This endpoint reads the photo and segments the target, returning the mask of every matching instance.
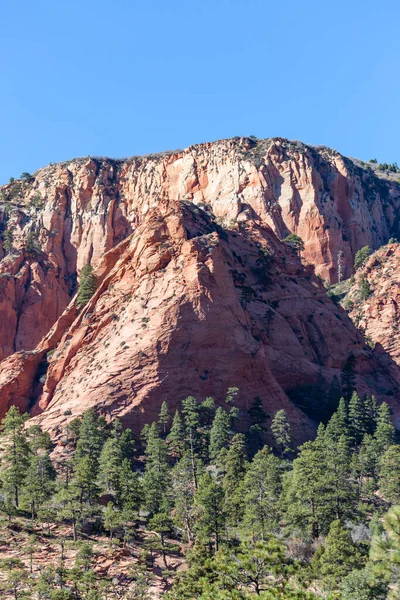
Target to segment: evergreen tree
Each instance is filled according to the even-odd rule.
[[[104,419],[96,414],[95,410],[91,408],[84,413],[79,424],[79,433],[74,458],[77,463],[81,458],[89,456],[97,463],[106,437],[106,423]]]
[[[374,437],[378,454],[382,454],[394,443],[395,435],[395,429],[391,420],[391,412],[387,404],[384,401],[379,407],[377,413],[377,423]]]
[[[328,590],[332,590],[336,588],[343,578],[350,573],[353,569],[361,566],[361,561],[360,556],[351,538],[349,531],[344,528],[339,520],[332,522],[325,544],[325,550],[319,560],[319,571]]]
[[[178,409],[175,413],[172,424],[171,429],[167,437],[167,442],[170,454],[175,458],[182,458],[184,452],[185,446],[185,429],[184,422],[181,415]]]
[[[201,542],[213,544],[215,553],[217,552],[224,533],[226,517],[223,509],[224,499],[224,493],[222,487],[213,479],[209,473],[206,473],[200,477],[198,488],[195,494],[194,501],[195,514],[194,529]]]
[[[93,268],[87,263],[82,269],[80,276],[80,279],[78,291],[76,299],[76,304],[78,308],[81,308],[87,304],[95,292],[97,287],[97,279],[93,271]]]
[[[293,462],[293,471],[285,476],[284,487],[285,504],[287,508],[286,517],[291,525],[310,534],[314,540],[327,531],[331,522],[335,517],[336,507],[335,499],[331,497],[332,493],[332,475],[327,468],[326,459],[326,443],[324,428],[320,426],[316,440],[302,444],[299,455]]]
[[[51,439],[49,434],[47,431],[43,431],[39,425],[33,425],[27,429],[27,433],[28,441],[30,448],[33,454],[37,454],[39,450],[43,450],[48,451],[51,447]]]
[[[200,403],[199,409],[200,413],[200,425],[202,429],[208,431],[212,424],[213,420],[215,416],[215,400],[211,397],[207,397],[204,401]]]
[[[46,501],[50,499],[54,492],[55,486],[56,473],[49,455],[46,451],[46,453],[33,455],[29,463],[29,467],[24,480],[22,500],[24,504],[29,506],[31,511],[32,519],[34,519],[38,511]]]
[[[193,527],[194,519],[194,502],[195,488],[192,473],[192,465],[190,455],[186,452],[178,463],[174,467],[171,472],[172,487],[172,491],[174,502],[174,516],[176,524],[185,530],[188,544],[191,544],[194,537]],[[204,464],[197,458],[196,471],[199,477],[204,473]]]
[[[212,461],[216,461],[218,458],[221,450],[226,449],[230,439],[231,434],[229,413],[221,407],[218,407],[215,416],[211,429],[210,434],[209,456]]]
[[[371,434],[375,433],[377,417],[378,409],[377,402],[375,396],[371,395],[364,398],[364,420],[367,434]]]
[[[165,437],[167,434],[168,425],[170,418],[167,402],[163,400],[161,407],[158,421],[161,431],[162,435]]]
[[[325,437],[336,443],[343,435],[347,440],[350,437],[347,410],[344,398],[340,398],[339,405],[335,413],[333,414],[326,427]]]
[[[111,542],[113,538],[115,532],[122,524],[123,519],[119,511],[112,502],[108,502],[108,503],[103,513],[103,519],[105,530],[109,531],[110,541]]]
[[[363,266],[366,262],[371,253],[371,248],[367,245],[362,248],[358,250],[355,256],[354,265],[355,270],[357,270]]]
[[[79,427],[79,435],[73,461],[73,469],[72,482],[81,504],[86,503],[92,506],[97,499],[99,489],[97,483],[99,468],[99,459],[106,436],[105,427],[105,420],[97,415],[94,409],[90,409],[83,414]]]
[[[383,532],[376,532],[372,539],[371,544],[370,556],[375,574],[384,578],[396,587],[389,592],[388,600],[398,600],[398,579],[400,560],[400,506],[393,506],[385,516],[383,520]]]
[[[222,485],[225,496],[225,504],[224,508],[227,520],[232,525],[237,526],[242,518],[244,509],[243,496],[243,479],[247,468],[245,435],[241,434],[236,434],[232,439],[231,445],[224,459],[223,467],[224,471],[224,476],[222,481]]]
[[[364,404],[356,392],[353,392],[349,403],[348,412],[349,438],[351,446],[358,446],[363,438],[365,433],[367,433],[367,429],[366,416],[364,408]]]
[[[3,236],[3,248],[7,254],[11,253],[13,249],[13,235],[12,230],[8,229],[4,231]]]
[[[142,483],[143,483],[144,499],[145,506],[151,515],[159,512],[166,502],[166,495],[169,485],[169,471],[167,450],[165,441],[161,438],[158,423],[154,422],[150,427],[147,439],[145,473]]]
[[[347,405],[348,404],[354,391],[356,388],[355,363],[356,362],[355,357],[352,352],[347,359],[342,370],[341,377],[341,382],[342,394]]]
[[[326,440],[325,452],[326,484],[324,495],[326,506],[331,508],[333,516],[337,519],[351,518],[354,513],[354,507],[355,503],[358,498],[358,488],[354,483],[351,476],[351,468],[352,462],[348,439],[345,435],[343,435],[335,442],[328,437]]]
[[[185,430],[185,440],[186,442],[185,447],[189,453],[192,467],[192,475],[195,488],[197,488],[197,480],[196,459],[199,457],[201,448],[200,421],[200,408],[195,398],[191,396],[182,401],[182,412],[184,416]]]
[[[149,526],[150,530],[154,531],[159,536],[160,544],[160,548],[165,568],[168,568],[166,557],[167,549],[166,536],[171,532],[173,528],[173,524],[172,520],[169,515],[165,512],[157,512],[152,518],[149,522]]]
[[[119,488],[122,464],[125,459],[129,462],[132,452],[132,442],[130,436],[130,430],[122,431],[120,424],[117,420],[114,424],[111,436],[105,441],[99,457],[99,482],[104,492],[108,493],[113,492],[117,495],[119,494]]]
[[[15,505],[18,509],[20,490],[23,484],[28,470],[30,454],[30,450],[27,438],[27,434],[24,428],[25,417],[19,413],[16,407],[12,406],[2,421],[3,432],[2,437],[5,443],[3,450],[3,458],[0,476],[7,501]]]
[[[376,442],[372,435],[368,434],[365,434],[358,451],[353,455],[352,464],[352,468],[353,474],[356,478],[357,484],[359,489],[359,493],[361,493],[372,501],[376,489],[378,470],[379,454]]]
[[[271,430],[275,441],[281,453],[282,457],[286,457],[293,452],[291,435],[290,428],[290,424],[287,418],[286,411],[283,409],[277,411],[275,415],[271,424]]]
[[[263,435],[266,430],[264,425],[269,416],[264,409],[261,400],[259,396],[255,397],[251,406],[248,411],[248,414],[251,424],[248,431],[247,438],[249,456],[252,457],[264,446]]]
[[[400,445],[391,445],[385,452],[381,458],[380,462],[379,479],[379,488],[385,500],[390,503],[400,505]]]
[[[388,586],[386,582],[380,577],[374,575],[371,568],[367,566],[366,568],[353,570],[341,581],[339,588],[340,598],[343,600],[387,600]]]
[[[264,446],[254,457],[246,473],[243,486],[243,501],[245,509],[243,523],[246,532],[251,533],[252,539],[259,539],[263,540],[267,539],[267,535],[277,527],[281,513],[281,494],[282,490],[281,475],[281,467],[280,460],[273,454],[268,446]]]
[[[139,509],[143,493],[142,485],[137,473],[133,471],[130,461],[126,458],[123,458],[118,474],[119,478],[118,484],[116,485],[117,491],[116,497],[117,505],[123,510],[124,514],[128,517],[136,513]]]

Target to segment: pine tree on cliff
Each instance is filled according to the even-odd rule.
[[[8,254],[10,254],[13,248],[13,235],[11,230],[8,229],[4,232],[3,237],[3,247],[5,251]]]
[[[83,268],[81,272],[79,287],[77,295],[76,304],[78,308],[81,308],[87,304],[93,295],[96,290],[97,286],[97,279],[93,271],[93,268],[87,263]]]

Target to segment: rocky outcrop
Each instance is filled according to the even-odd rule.
[[[400,366],[400,244],[392,243],[383,247],[371,256],[364,267],[357,272],[352,285],[344,301],[344,305],[349,309],[351,317],[364,334],[371,345],[378,344],[392,357],[396,364]]]
[[[3,415],[11,403],[32,411],[47,428],[57,430],[70,418],[95,404],[111,417],[117,415],[136,429],[155,416],[164,398],[174,407],[185,395],[214,396],[221,402],[228,386],[239,386],[242,414],[256,395],[261,397],[270,413],[283,406],[289,411],[298,441],[307,437],[312,423],[294,403],[298,389],[322,386],[326,390],[336,380],[349,354],[355,354],[360,389],[389,399],[397,415],[398,375],[386,353],[373,353],[341,308],[331,303],[313,270],[334,281],[337,276],[337,256],[342,253],[343,272],[350,274],[356,250],[367,243],[376,248],[398,229],[399,184],[330,150],[277,139],[260,141],[249,138],[237,138],[163,154],[125,160],[79,159],[40,170],[31,178],[1,187],[0,200],[3,258],[0,262],[0,360],[0,411]],[[99,282],[97,293],[79,315],[72,301],[80,270],[87,262],[95,267]],[[281,240],[291,231],[303,238],[302,263]]]
[[[208,205],[220,222],[228,226],[250,220],[268,224],[281,240],[291,232],[298,234],[305,243],[303,258],[314,265],[318,274],[331,281],[336,281],[338,255],[342,252],[343,276],[351,275],[354,253],[365,244],[377,249],[392,235],[397,235],[399,227],[400,186],[391,178],[377,172],[372,164],[365,168],[327,148],[317,148],[281,139],[259,140],[248,138],[235,138],[191,147],[186,150],[116,161],[108,159],[79,159],[40,169],[32,178],[2,186],[0,193],[0,229],[12,231],[15,251],[25,248],[28,234],[35,237],[40,253],[8,254],[0,264],[0,303],[2,314],[0,333],[1,359],[18,350],[33,349],[64,309],[75,289],[77,274],[85,263],[97,265],[100,258],[133,231],[148,212],[163,199],[189,200],[200,206]]]
[[[107,265],[97,291],[83,311],[73,314],[73,303],[50,334],[33,353],[29,353],[26,372],[22,377],[20,366],[13,383],[18,394],[21,380],[31,380],[31,395],[37,399],[32,411],[38,422],[56,435],[68,421],[94,405],[111,418],[117,416],[136,431],[158,414],[162,400],[167,400],[172,411],[189,393],[200,398],[211,396],[222,402],[230,385],[240,388],[239,406],[243,425],[247,410],[255,397],[259,395],[270,415],[283,406],[290,417],[297,442],[306,439],[313,429],[312,421],[290,399],[294,391],[323,381],[327,390],[334,379],[339,379],[342,367],[351,352],[356,357],[359,391],[376,392],[384,378],[386,387],[380,390],[380,398],[388,394],[396,411],[399,383],[389,367],[380,367],[376,358],[343,310],[327,298],[324,288],[311,267],[304,267],[291,249],[277,239],[269,227],[252,222],[237,225],[230,231],[222,229],[207,213],[189,202],[161,201],[156,208],[151,209],[133,234],[119,248],[119,252],[111,251],[112,259],[106,254],[103,260]],[[32,354],[37,360],[37,374],[31,373]],[[8,398],[13,402],[12,381],[8,388]],[[38,388],[38,374],[43,380]]]

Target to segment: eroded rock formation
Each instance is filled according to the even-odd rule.
[[[294,390],[323,383],[326,388],[337,378],[350,352],[355,355],[360,389],[390,400],[397,416],[399,375],[388,356],[371,351],[344,312],[330,301],[313,270],[334,281],[337,275],[337,254],[343,251],[343,271],[350,275],[355,251],[366,244],[378,247],[397,231],[400,186],[391,179],[381,177],[326,148],[317,149],[280,139],[260,141],[238,138],[164,154],[125,160],[81,159],[44,168],[24,182],[16,182],[2,187],[0,201],[4,256],[0,263],[1,349],[0,378],[1,414],[14,402],[23,410],[30,409],[46,427],[55,430],[89,406],[96,405],[111,416],[117,415],[136,428],[155,416],[163,399],[168,399],[172,408],[187,394],[212,395],[221,402],[228,386],[239,386],[243,411],[259,395],[270,413],[284,406],[291,417],[297,440],[306,439],[313,424],[290,400]],[[85,309],[79,313],[71,302],[80,270],[88,262],[95,267],[100,287]],[[280,240],[293,231],[306,243],[302,261]]]

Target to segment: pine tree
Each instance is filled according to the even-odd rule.
[[[259,539],[263,540],[267,539],[267,535],[277,527],[281,513],[281,496],[282,488],[281,475],[282,471],[281,466],[281,461],[273,454],[268,446],[264,446],[254,457],[246,473],[243,486],[243,499],[245,510],[243,524],[246,532],[251,533],[252,539]]]
[[[391,445],[382,456],[380,461],[379,478],[379,488],[385,500],[390,503],[400,505],[400,445]]]
[[[173,524],[172,520],[169,515],[165,512],[157,512],[152,518],[149,522],[149,529],[155,532],[159,536],[160,542],[160,547],[163,559],[164,565],[167,570],[168,567],[166,556],[167,551],[166,536],[173,530]]]
[[[109,531],[110,541],[111,542],[113,538],[113,535],[118,528],[121,527],[123,519],[119,511],[112,502],[108,502],[108,503],[103,513],[103,521],[105,529]]]
[[[167,450],[165,441],[161,438],[158,423],[154,422],[150,427],[147,438],[146,455],[145,474],[142,481],[144,494],[144,504],[151,516],[162,509],[167,499],[166,494],[169,487],[169,471]]]
[[[358,497],[358,488],[354,483],[351,476],[351,454],[348,439],[344,434],[335,442],[328,438],[326,439],[325,454],[326,480],[326,487],[324,491],[324,497],[326,506],[331,508],[332,516],[337,519],[351,518],[354,512],[354,505]]]
[[[247,438],[249,456],[252,457],[264,446],[263,435],[266,430],[264,425],[269,416],[264,410],[261,400],[259,396],[255,397],[251,406],[248,411],[249,418],[251,424],[248,431]]]
[[[46,501],[50,499],[55,489],[56,472],[53,465],[48,452],[41,454],[33,455],[29,463],[29,467],[24,480],[22,499],[24,504],[30,507],[32,519],[34,519],[37,513]]]
[[[355,568],[359,567],[361,562],[359,553],[351,539],[349,531],[344,528],[339,520],[332,522],[325,544],[325,550],[319,560],[319,570],[325,584],[330,591],[336,588],[342,579],[347,575]]]
[[[326,427],[325,437],[330,439],[334,442],[339,440],[341,436],[345,436],[348,440],[350,435],[349,430],[348,417],[347,410],[344,398],[340,398],[339,405],[335,413],[333,414]]]
[[[79,429],[79,435],[74,456],[73,467],[73,483],[79,492],[79,498],[81,503],[85,502],[92,505],[96,501],[99,491],[97,480],[99,469],[99,459],[106,436],[105,427],[105,420],[97,415],[93,409],[90,409],[83,414]]]
[[[231,434],[229,413],[221,407],[218,407],[215,416],[211,429],[210,434],[209,456],[212,461],[216,461],[221,451],[226,448],[229,442]]]
[[[76,304],[78,308],[81,308],[87,304],[95,292],[97,287],[97,279],[93,271],[93,268],[87,263],[82,269],[80,276],[80,279],[78,291],[76,299]]]
[[[375,431],[377,423],[377,417],[378,409],[377,402],[375,396],[371,395],[372,396],[366,396],[363,401],[364,403],[364,418],[366,430],[367,434],[373,434]]]
[[[181,415],[178,409],[175,413],[172,424],[171,429],[167,437],[167,442],[170,454],[175,458],[181,459],[184,453],[185,445],[185,429],[184,422]]]
[[[287,418],[286,411],[282,409],[277,411],[275,415],[271,424],[271,430],[275,441],[281,453],[282,457],[286,457],[293,452],[291,435],[290,424]]]
[[[76,462],[83,457],[88,456],[97,462],[99,458],[106,436],[106,423],[104,419],[96,414],[95,410],[91,408],[84,413],[79,425],[79,433],[74,458]]]
[[[349,440],[352,447],[358,446],[363,438],[365,433],[367,433],[367,429],[366,416],[364,408],[364,404],[356,392],[353,392],[349,403],[348,412]]]
[[[185,430],[185,440],[186,442],[185,447],[189,453],[192,467],[193,482],[196,489],[198,481],[196,466],[196,460],[200,455],[201,446],[200,423],[200,408],[195,398],[191,396],[182,401],[182,412],[184,416]]]
[[[119,421],[115,421],[111,435],[105,442],[99,457],[99,482],[104,492],[108,493],[113,492],[117,495],[119,492],[120,477],[122,464],[124,460],[129,460],[132,453],[132,442],[130,438],[130,430],[122,431]]]
[[[242,434],[236,434],[232,439],[230,447],[224,459],[223,464],[224,475],[222,481],[222,485],[225,496],[225,504],[224,509],[227,517],[227,521],[234,526],[238,525],[243,515],[244,510],[243,495],[243,479],[247,468],[246,453],[246,447],[245,436]]]
[[[391,412],[387,404],[384,401],[379,407],[377,413],[377,424],[374,436],[376,442],[377,452],[382,455],[394,442],[395,436],[395,429],[391,420]]]
[[[187,542],[191,544],[193,536],[194,509],[193,509],[195,490],[192,471],[192,464],[190,455],[186,452],[178,463],[174,467],[171,472],[172,489],[172,493],[174,501],[174,517],[178,526],[183,528],[186,532]],[[204,466],[201,461],[197,458],[196,471],[199,477],[204,473]]]
[[[167,402],[163,400],[161,407],[159,415],[158,423],[159,423],[162,435],[165,437],[167,433],[168,424],[170,420],[170,417]]]
[[[379,454],[376,442],[372,435],[368,434],[365,434],[358,451],[353,455],[352,464],[352,471],[357,481],[359,492],[372,501],[375,494],[377,483],[378,470]]]
[[[340,598],[344,600],[387,600],[388,586],[382,577],[378,577],[373,573],[372,569],[368,564],[366,568],[360,569],[356,569],[352,571],[340,582],[339,589]]]
[[[393,506],[385,516],[383,520],[384,533],[377,532],[373,537],[371,543],[370,558],[373,565],[374,571],[378,576],[382,576],[395,586],[389,593],[388,600],[398,600],[398,578],[400,559],[400,506]]]
[[[31,450],[33,454],[37,454],[39,450],[43,450],[48,451],[51,447],[51,439],[49,434],[47,431],[43,431],[39,425],[33,425],[27,429],[28,442]]]
[[[300,448],[299,456],[293,461],[293,471],[287,474],[284,481],[284,489],[285,504],[287,508],[286,517],[291,525],[307,532],[315,539],[326,532],[331,522],[335,517],[336,506],[334,500],[330,497],[332,489],[332,475],[327,468],[326,459],[326,442],[324,428],[320,426],[316,440],[303,444]]]
[[[28,470],[30,454],[30,450],[27,438],[27,433],[24,427],[25,417],[19,414],[18,410],[12,405],[2,422],[3,432],[2,436],[5,443],[2,460],[2,467],[0,476],[7,501],[14,504],[18,509],[20,490],[23,484]]]
[[[12,230],[8,229],[4,232],[3,237],[3,248],[7,254],[11,253],[13,249],[13,235]]]
[[[196,492],[194,500],[195,516],[194,529],[201,542],[206,543],[212,543],[214,547],[214,551],[217,552],[224,533],[226,517],[223,509],[224,497],[224,493],[222,487],[213,479],[209,473],[206,473],[200,477],[198,488]]]
[[[125,458],[122,461],[118,474],[119,478],[118,485],[116,486],[117,490],[116,498],[117,504],[123,511],[126,516],[134,515],[139,509],[143,494],[142,484],[137,473],[133,471],[129,459]]]

